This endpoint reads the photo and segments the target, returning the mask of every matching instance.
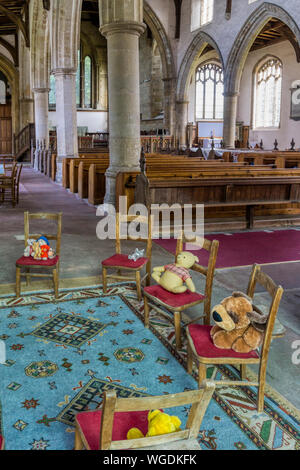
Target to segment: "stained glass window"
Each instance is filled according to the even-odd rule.
[[[282,81],[282,64],[280,60],[275,58],[270,58],[260,66],[256,73],[254,109],[254,128],[260,128],[279,127],[280,123],[281,103]]]
[[[224,89],[224,82],[223,69],[218,64],[212,63],[208,63],[198,67],[196,71],[196,120],[206,119],[211,120],[215,119],[218,120],[223,120],[223,113],[224,99],[223,95]]]
[[[55,83],[55,79],[54,75],[51,74],[50,77],[50,84],[49,101],[49,107],[51,108],[55,107],[56,103],[56,92]]]

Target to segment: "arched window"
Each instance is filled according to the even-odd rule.
[[[77,108],[92,108],[92,76],[93,72],[92,59],[89,55],[85,57],[84,61],[82,61],[82,47],[78,51],[78,65],[76,75],[76,104]],[[55,107],[56,103],[55,82],[55,77],[52,75],[50,75],[50,82],[49,105],[50,109]]]
[[[254,111],[254,128],[264,128],[279,127],[280,125],[281,102],[282,84],[282,62],[276,58],[268,58],[258,69],[255,75],[255,88]]]
[[[10,98],[10,94],[9,85],[6,77],[0,70],[0,104],[7,104],[7,102]]]
[[[90,56],[86,56],[84,60],[84,100],[85,108],[91,108],[92,106],[92,60]]]
[[[49,101],[49,108],[55,108],[56,102],[56,92],[55,83],[55,79],[54,75],[51,74],[50,77],[50,84]]]
[[[224,81],[223,70],[221,66],[215,63],[207,63],[198,67],[196,71],[196,120],[201,120],[205,119],[210,120],[222,120],[223,116],[224,96],[223,98],[224,86]]]

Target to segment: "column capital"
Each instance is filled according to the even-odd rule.
[[[235,97],[239,96],[240,93],[237,91],[224,91],[223,96],[226,97]]]
[[[190,103],[191,102],[187,100],[183,100],[181,101],[177,101],[175,102],[179,105],[185,105]]]
[[[50,92],[50,88],[48,87],[35,87],[32,89],[33,93],[48,93]]]
[[[114,22],[106,24],[100,27],[100,30],[101,34],[105,36],[106,38],[114,34],[118,34],[122,33],[127,34],[131,34],[139,37],[139,36],[143,34],[146,29],[146,25],[143,23],[141,23],[133,21],[123,21],[121,22]]]
[[[76,76],[77,70],[76,68],[56,68],[52,70],[52,74],[55,76],[69,75],[73,75]]]

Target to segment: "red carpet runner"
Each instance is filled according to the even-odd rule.
[[[252,265],[253,263],[263,264],[296,261],[300,260],[300,230],[292,229],[288,230],[279,230],[267,232],[266,231],[256,232],[248,232],[229,234],[222,234],[206,235],[207,239],[211,240],[215,239],[219,240],[220,244],[216,267],[221,268]],[[175,254],[176,248],[176,240],[172,239],[168,240],[161,240],[153,240],[160,246],[171,253]],[[204,250],[189,250],[199,257],[200,264],[207,265],[208,259],[208,253]]]

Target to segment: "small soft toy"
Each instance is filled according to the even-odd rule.
[[[34,252],[33,248],[33,244],[35,243],[35,240],[33,239],[28,239],[27,241],[27,245],[24,251],[24,257],[28,257],[32,256],[33,250]]]
[[[165,289],[173,293],[184,293],[188,289],[192,292],[196,292],[196,289],[190,274],[188,270],[196,263],[194,262],[199,262],[198,258],[189,252],[182,252],[178,254],[175,263],[159,267],[154,267],[152,275],[152,278]]]
[[[145,251],[144,249],[140,250],[137,247],[134,252],[135,253],[131,253],[133,254],[128,255],[128,259],[135,261],[136,261],[144,256],[144,251]]]
[[[226,298],[218,305],[213,308],[212,312],[212,316],[216,324],[211,330],[211,335],[214,345],[221,349],[232,349],[236,352],[241,353],[248,353],[258,348],[262,343],[266,326],[268,315],[265,315],[255,306],[256,312],[254,309],[251,298],[240,292],[234,292],[231,296]]]
[[[175,416],[171,416],[159,410],[155,410],[148,413],[148,431],[145,437],[138,428],[133,428],[128,431],[127,435],[127,439],[136,439],[146,437],[151,437],[175,432],[180,431],[181,420]]]
[[[24,256],[31,256],[36,260],[43,260],[45,261],[49,259],[53,259],[55,256],[54,250],[50,247],[48,239],[46,237],[42,236],[36,240],[28,240],[28,244],[24,252]]]

